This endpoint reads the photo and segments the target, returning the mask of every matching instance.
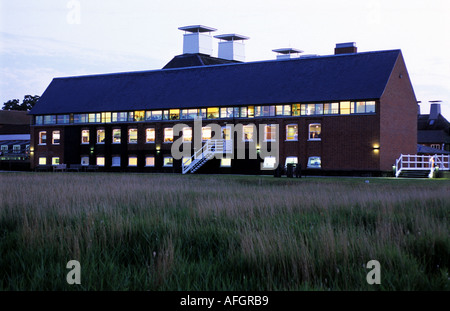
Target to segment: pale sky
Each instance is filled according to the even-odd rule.
[[[417,99],[422,102],[421,113],[428,113],[430,100],[442,100],[442,114],[450,121],[450,0],[444,0],[275,0],[225,0],[227,1],[133,0],[0,0],[0,105],[10,99],[17,98],[22,100],[24,95],[41,95],[54,77],[59,77],[103,73],[160,69],[176,55],[182,54],[182,41],[183,33],[178,27],[190,25],[204,25],[218,29],[214,34],[236,33],[250,37],[246,42],[246,61],[275,59],[274,49],[288,47],[301,49],[307,54],[329,55],[334,53],[335,43],[356,42],[359,52],[394,49],[402,50]],[[213,56],[217,56],[217,44],[215,40]]]

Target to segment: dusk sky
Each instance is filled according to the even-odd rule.
[[[402,50],[418,102],[422,100],[421,113],[428,113],[430,100],[442,100],[442,114],[450,121],[450,1],[446,0],[340,0],[319,0],[209,1],[127,0],[0,0],[0,104],[14,98],[22,100],[24,95],[41,95],[54,77],[72,76],[103,73],[161,69],[173,56],[182,54],[182,32],[177,27],[192,25],[204,25],[218,29],[214,34],[236,33],[250,37],[246,44],[246,61],[275,59],[274,49],[288,47],[301,49],[307,54],[329,55],[334,53],[335,43],[356,42],[359,52],[394,49]],[[217,45],[215,41],[213,56],[217,56]]]

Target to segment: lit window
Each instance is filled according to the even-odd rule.
[[[276,125],[266,125],[264,131],[264,140],[267,141],[276,141]]]
[[[287,158],[286,156],[285,166],[287,166],[289,164],[297,164],[298,162],[298,157],[294,156],[288,156]]]
[[[60,158],[58,157],[52,157],[52,165],[59,165],[60,163]]]
[[[220,108],[220,118],[232,118],[233,116],[233,108],[231,107],[227,107],[225,108]]]
[[[111,123],[111,112],[102,112],[101,115],[101,119],[103,123]]]
[[[365,102],[355,102],[355,113],[365,113]]]
[[[52,136],[52,144],[57,145],[61,144],[60,143],[60,131],[53,131]]]
[[[247,113],[247,107],[240,107],[240,115],[238,115],[242,118],[246,118],[248,114]]]
[[[41,145],[45,145],[46,143],[46,131],[42,131],[40,132],[39,133],[39,144]]]
[[[173,158],[171,157],[164,157],[163,164],[164,167],[173,167]]]
[[[340,102],[340,114],[344,115],[352,113],[351,112],[351,103],[348,101],[344,101],[346,102]]]
[[[164,141],[165,143],[169,143],[173,142],[173,128],[165,128],[164,131]]]
[[[46,157],[39,157],[39,165],[45,165],[47,164],[47,160]]]
[[[145,166],[148,167],[154,167],[155,165],[155,157],[153,156],[147,156],[145,160]]]
[[[211,127],[202,127],[202,141],[206,141],[211,139],[212,135],[211,131]]]
[[[324,114],[328,115],[333,114],[338,114],[339,112],[339,103],[325,103],[324,106]]]
[[[297,141],[298,139],[298,125],[296,124],[291,124],[286,126],[286,140],[289,141]]]
[[[275,106],[262,106],[261,109],[261,116],[265,117],[274,116],[275,116]]]
[[[81,157],[81,165],[84,166],[88,166],[89,164],[89,157],[85,156]]]
[[[312,156],[314,157],[309,157],[307,167],[310,168],[321,168],[321,158],[317,156]]]
[[[81,141],[82,144],[88,144],[89,142],[89,130],[82,130],[82,134]]]
[[[293,104],[292,107],[292,116],[300,116],[300,104]]]
[[[170,111],[169,109],[169,114],[170,120],[176,120],[180,119],[180,110],[178,109],[171,109]]]
[[[276,161],[276,157],[270,156],[269,157],[265,157],[264,160],[263,164],[263,168],[270,169],[274,169],[275,167]]]
[[[246,142],[253,141],[253,130],[255,128],[251,125],[247,125],[243,126],[243,140]]]
[[[145,115],[145,111],[134,111],[134,119],[132,120],[137,121],[144,121]]]
[[[248,108],[247,113],[249,118],[253,118],[254,116],[254,106],[248,106]]]
[[[113,129],[113,143],[121,143],[121,130],[119,129]]]
[[[96,160],[96,165],[101,166],[105,166],[105,158],[103,157],[97,157]]]
[[[276,115],[279,116],[290,116],[291,114],[291,106],[289,105],[277,105],[276,108]]]
[[[309,140],[321,140],[321,124],[310,124],[309,127]]]
[[[231,140],[231,127],[229,126],[224,126],[226,127],[222,127],[222,135],[223,139],[227,140]]]
[[[183,109],[181,112],[181,119],[193,119],[197,118],[197,109]]]
[[[215,119],[219,118],[219,108],[213,107],[215,108],[207,108],[207,118],[210,119]]]
[[[231,167],[231,158],[223,158],[222,157],[220,166],[223,167]]]
[[[119,156],[113,156],[112,158],[112,162],[111,166],[114,167],[120,167],[121,165],[121,157]]]
[[[104,144],[105,140],[105,131],[104,129],[101,129],[97,130],[97,143],[100,144]]]
[[[153,128],[147,128],[146,131],[146,143],[154,143],[155,141],[155,129]]]
[[[135,156],[130,156],[128,162],[128,166],[137,166],[137,157]]]
[[[112,122],[126,122],[127,120],[127,112],[113,112],[112,115]]]
[[[129,129],[128,132],[128,143],[132,144],[136,144],[137,142],[138,130],[134,128],[133,129]]]
[[[319,115],[323,114],[323,106],[325,106],[321,103],[316,103],[315,106],[315,114],[317,115]]]
[[[192,161],[192,157],[182,157],[182,162],[184,166],[186,166],[190,165]]]
[[[366,113],[375,113],[375,101],[367,101],[366,104]]]
[[[192,140],[192,128],[190,127],[187,127],[183,128],[183,141],[186,142],[191,142]]]
[[[95,123],[100,122],[100,118],[101,114],[99,113],[90,113],[88,116],[88,122],[91,123]]]
[[[207,109],[205,108],[201,108],[203,109],[198,109],[198,117],[204,119],[207,117]]]
[[[162,119],[165,120],[169,120],[169,112],[168,110],[164,110],[163,112]]]

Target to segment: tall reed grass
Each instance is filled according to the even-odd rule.
[[[449,276],[450,250],[450,180],[410,180],[370,179],[369,184],[358,178],[328,178],[276,179],[266,176],[222,176],[137,174],[19,173],[0,173],[0,290],[448,290],[450,286]],[[368,285],[366,263],[374,258],[381,263],[381,285]],[[78,260],[81,265],[81,285],[69,285],[66,281],[68,260]]]

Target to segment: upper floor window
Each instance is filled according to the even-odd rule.
[[[276,125],[267,125],[265,126],[264,135],[264,141],[276,141]]]
[[[184,128],[183,129],[183,142],[191,142],[192,140],[192,128],[190,127],[186,127]]]
[[[89,130],[82,130],[81,141],[82,144],[89,144]]]
[[[113,131],[112,142],[116,144],[121,143],[121,129],[113,129]]]
[[[337,103],[326,103],[324,104],[324,108],[323,113],[326,115],[335,114],[339,114],[339,103],[335,102]]]
[[[132,144],[136,144],[138,139],[138,130],[136,128],[132,128],[128,130],[128,143]]]
[[[314,123],[309,125],[309,140],[321,140],[321,124],[317,123]]]
[[[342,101],[344,102],[340,102],[340,114],[347,115],[345,114],[349,114],[353,112],[352,110],[353,110],[351,106],[351,102],[347,101]]]
[[[165,143],[169,143],[173,142],[173,128],[164,128],[164,141]]]
[[[104,144],[105,140],[105,131],[104,129],[101,129],[97,130],[97,143],[100,144]]]
[[[61,144],[60,143],[60,131],[53,131],[52,136],[52,144],[57,145]]]
[[[243,139],[246,143],[247,142],[253,141],[254,130],[254,126],[250,125],[246,125],[244,126],[243,127]]]
[[[169,116],[170,120],[179,120],[180,118],[180,110],[178,109],[170,109],[169,112]]]
[[[218,107],[215,107],[211,108],[207,108],[207,118],[210,119],[215,119],[219,118],[219,109]]]
[[[60,124],[69,124],[70,120],[70,116],[67,114],[65,115],[57,115],[57,123]]]
[[[39,133],[39,144],[41,145],[45,145],[46,143],[46,137],[47,139],[46,131],[42,131],[40,132]]]
[[[297,141],[298,139],[298,125],[296,124],[290,124],[286,126],[286,140],[289,141]]]
[[[202,127],[202,141],[206,141],[211,139],[212,137],[212,132],[211,127]]]
[[[146,143],[154,143],[155,141],[155,129],[153,128],[147,128],[146,131]]]

